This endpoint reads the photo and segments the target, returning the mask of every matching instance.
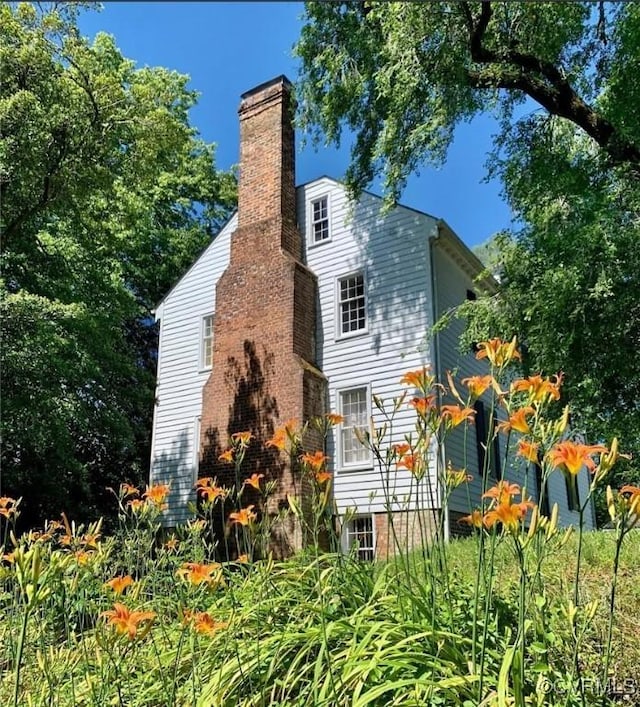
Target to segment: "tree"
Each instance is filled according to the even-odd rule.
[[[92,44],[78,33],[76,4],[54,4],[43,9],[26,4],[0,6],[0,62],[3,68],[0,115],[3,130],[0,155],[3,271],[0,292],[2,324],[2,493],[22,496],[29,523],[67,511],[77,518],[95,517],[113,505],[105,489],[126,479],[140,483],[147,475],[155,380],[156,338],[151,309],[215,234],[235,202],[235,177],[215,170],[214,147],[201,141],[187,119],[197,94],[187,89],[188,78],[163,68],[136,68],[133,62],[122,57],[112,37],[100,33]]]
[[[617,434],[628,449],[640,449],[640,82],[640,7],[637,3],[475,2],[404,3],[368,2],[327,3],[307,1],[305,23],[296,50],[302,61],[299,89],[300,123],[318,140],[324,135],[337,142],[345,124],[357,133],[346,181],[355,195],[382,172],[388,203],[396,201],[409,174],[421,163],[442,163],[456,126],[482,111],[493,110],[502,125],[488,163],[492,174],[502,178],[505,195],[522,229],[497,238],[501,285],[497,295],[466,304],[461,313],[470,318],[469,337],[517,333],[526,348],[525,366],[550,373],[565,370],[565,393],[575,409],[573,424],[596,440]]]

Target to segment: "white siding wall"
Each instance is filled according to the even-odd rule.
[[[478,461],[475,426],[470,426],[463,430],[461,426],[450,435],[445,446],[445,457],[456,468],[466,468],[473,477],[473,481],[455,490],[451,497],[449,506],[451,511],[467,514],[479,504],[481,493],[481,474],[478,468]],[[433,257],[438,317],[466,300],[467,289],[473,290],[473,279],[444,247],[436,241],[433,248]],[[472,353],[462,354],[459,345],[459,339],[464,329],[464,322],[454,318],[450,325],[437,335],[437,344],[439,367],[443,382],[447,370],[456,371],[455,381],[474,375],[486,375],[489,371],[487,361],[478,361]],[[504,464],[506,436],[501,434],[500,441],[502,474],[504,478],[526,488],[527,495],[537,500],[537,485],[533,468],[528,468],[523,459],[515,457],[511,451],[515,445],[512,440],[508,463]],[[558,472],[553,472],[548,484],[550,507],[557,502],[559,507],[559,523],[563,525],[578,524],[578,513],[570,511],[563,476]],[[587,497],[589,481],[588,473],[585,468],[579,478],[579,491],[581,501]],[[594,518],[591,507],[585,515],[586,527],[594,528]],[[488,419],[490,399],[490,393],[483,395]],[[446,403],[454,403],[454,399],[447,399]],[[500,411],[500,415],[504,420],[504,413]]]
[[[330,179],[324,178],[298,189],[298,219],[305,243],[307,264],[318,276],[320,320],[318,335],[318,363],[328,380],[329,406],[332,411],[339,411],[339,391],[364,386],[389,403],[405,389],[398,383],[404,372],[429,364],[431,359],[427,334],[432,310],[428,242],[436,227],[435,219],[399,206],[384,217],[380,212],[380,198],[365,194],[356,206],[351,206],[341,185]],[[411,475],[405,470],[393,471],[385,482],[379,466],[371,461],[348,471],[340,468],[338,434],[330,442],[328,453],[335,464],[334,489],[338,509],[355,508],[360,513],[385,511],[385,484],[397,496],[394,508],[405,507],[404,498],[410,493]],[[338,317],[338,277],[359,271],[365,274],[367,298],[367,332],[357,335],[341,336]],[[309,203],[324,195],[329,196],[330,240],[315,245],[311,242]],[[405,402],[395,419],[392,442],[399,442],[414,429],[414,413]],[[382,416],[372,404],[375,425],[382,425]]]
[[[172,525],[187,518],[187,501],[195,499],[193,487],[197,474],[197,458],[199,450],[198,421],[202,407],[202,390],[210,371],[201,367],[201,335],[202,317],[214,312],[216,283],[229,262],[230,238],[238,223],[235,215],[159,306],[156,316],[160,321],[160,346],[158,364],[158,379],[153,426],[151,477],[153,483],[171,483],[169,506],[165,519],[166,525]]]

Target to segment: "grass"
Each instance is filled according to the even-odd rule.
[[[266,560],[249,565],[232,563],[222,568],[224,583],[196,586],[175,579],[186,558],[207,551],[192,534],[184,536],[178,549],[157,548],[140,576],[119,600],[131,607],[157,614],[132,640],[113,631],[100,616],[117,598],[104,583],[124,561],[115,539],[107,539],[81,564],[69,549],[54,549],[44,553],[43,563],[58,569],[31,586],[47,590],[31,611],[22,661],[18,705],[70,705],[470,705],[476,704],[477,677],[469,669],[471,649],[470,628],[478,552],[476,539],[453,540],[448,547],[448,565],[453,589],[445,596],[443,586],[434,586],[423,554],[413,553],[408,570],[394,561],[374,565],[341,555],[305,553],[279,563]],[[584,537],[581,601],[598,600],[598,608],[583,639],[582,674],[597,675],[606,634],[609,584],[615,541],[612,533],[589,533]],[[575,538],[571,538],[558,552],[547,558],[542,569],[548,632],[558,637],[545,648],[544,659],[561,675],[571,657],[570,631],[562,609],[571,598],[575,558]],[[634,678],[640,670],[640,634],[636,619],[640,608],[640,587],[637,582],[636,531],[625,541],[620,564],[618,603],[623,607],[614,625],[612,675]],[[506,544],[500,544],[495,554],[496,591],[487,636],[487,702],[495,701],[501,663],[506,646],[504,635],[516,620],[518,570]],[[0,704],[13,703],[17,639],[24,614],[24,598],[10,591],[9,577],[5,575],[0,632],[3,671],[0,683]],[[221,626],[215,631],[199,633],[183,623],[186,608],[209,613]],[[532,688],[537,676],[532,672],[527,678]]]
[[[305,509],[292,497],[275,518],[267,510],[278,483],[243,473],[243,458],[254,437],[250,431],[234,433],[220,460],[234,465],[235,485],[221,488],[212,477],[197,480],[201,516],[163,539],[159,520],[170,487],[159,483],[142,493],[124,483],[119,490],[119,527],[112,537],[102,537],[99,523],[84,529],[65,519],[17,539],[9,532],[19,512],[19,500],[0,498],[3,563],[0,567],[0,704],[18,706],[235,707],[425,707],[581,707],[640,704],[640,586],[637,567],[638,530],[630,530],[640,514],[640,487],[606,488],[607,505],[615,532],[580,533],[584,511],[620,456],[617,444],[590,446],[567,439],[568,407],[558,419],[546,416],[559,396],[560,378],[535,377],[504,383],[505,367],[517,356],[516,342],[481,342],[478,356],[490,359],[491,376],[466,378],[464,399],[450,379],[449,392],[461,405],[437,405],[443,388],[426,369],[407,373],[400,382],[420,393],[408,402],[416,411],[415,431],[398,445],[385,438],[405,397],[394,398],[390,407],[373,397],[384,423],[358,436],[379,462],[384,483],[401,467],[413,475],[406,510],[421,505],[432,487],[431,460],[444,498],[470,479],[465,470],[443,465],[432,444],[442,445],[448,433],[473,415],[472,402],[485,391],[491,391],[490,421],[499,405],[508,434],[503,469],[524,468],[523,487],[505,479],[489,488],[488,454],[482,472],[483,495],[465,520],[477,529],[469,540],[443,541],[444,513],[437,512],[432,536],[420,522],[421,549],[410,551],[397,525],[387,529],[398,554],[385,563],[358,562],[354,556],[320,551],[321,539],[340,547],[334,530],[330,472],[323,451],[302,453],[304,436],[311,424],[325,437],[342,418],[331,414],[297,428],[291,420],[266,443],[288,457],[292,470],[306,481]],[[563,473],[574,494],[577,475],[585,465],[591,472],[590,490],[579,511],[579,531],[558,529],[556,504],[547,518],[529,496],[526,469],[541,463],[540,506],[550,473]],[[284,519],[297,522],[310,542],[307,550],[278,563],[267,552],[272,525]],[[398,501],[383,482],[389,524]],[[209,540],[218,518],[225,529],[218,548]],[[248,485],[255,491],[251,505],[243,495]],[[234,561],[213,562],[220,551]]]

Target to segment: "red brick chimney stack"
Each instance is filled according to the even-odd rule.
[[[243,94],[239,110],[240,128],[240,177],[238,199],[239,229],[272,219],[281,220],[279,238],[269,245],[282,247],[297,259],[301,259],[301,240],[297,225],[295,203],[295,164],[294,131],[292,121],[294,109],[291,84],[286,77],[280,76]],[[255,257],[255,251],[249,255]]]
[[[217,459],[233,432],[249,430],[255,437],[246,458],[243,478],[255,472],[265,474],[266,480],[278,479],[278,491],[269,510],[273,512],[286,504],[286,494],[295,494],[303,504],[308,491],[283,456],[265,445],[277,427],[293,417],[300,422],[324,412],[326,380],[315,364],[315,344],[317,281],[315,276],[302,262],[301,237],[297,227],[296,211],[293,112],[290,82],[282,75],[243,94],[240,109],[240,163],[238,227],[231,239],[230,264],[217,282],[214,318],[214,350],[212,370],[203,392],[200,476],[216,475],[227,486],[235,482],[233,469]],[[282,527],[280,537],[274,537],[274,549],[281,555],[300,546],[302,539],[299,529],[293,523]],[[309,449],[319,448],[321,439],[307,439]]]

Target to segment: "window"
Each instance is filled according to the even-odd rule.
[[[495,425],[495,419],[493,419],[489,439],[489,431],[487,418],[484,403],[478,399],[474,404],[474,408],[476,413],[475,417],[476,439],[478,459],[478,465],[479,473],[483,474],[485,467],[485,463],[487,463],[488,473],[498,481],[501,477],[501,468],[500,451],[499,434],[496,434]],[[488,451],[488,461],[486,457]]]
[[[202,320],[202,335],[201,358],[201,368],[211,368],[213,360],[213,315],[205,315]]]
[[[361,272],[339,279],[339,307],[340,333],[343,335],[361,331],[366,329],[366,304],[364,276]]]
[[[362,465],[363,462],[370,462],[371,458],[370,451],[362,444],[358,438],[357,430],[368,430],[368,387],[363,387],[344,391],[339,393],[340,403],[340,413],[344,419],[340,427],[340,445],[342,466]]]
[[[358,559],[366,561],[373,561],[375,554],[373,519],[371,515],[353,517],[346,525],[346,547],[348,551],[356,549],[356,555]]]
[[[330,235],[329,230],[329,216],[328,197],[324,196],[311,202],[311,220],[312,242],[315,244],[329,240]]]

